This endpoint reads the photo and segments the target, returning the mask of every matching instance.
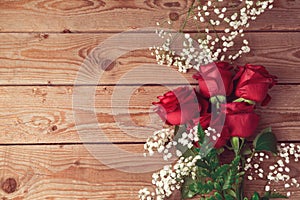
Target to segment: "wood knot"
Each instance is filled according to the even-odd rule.
[[[80,166],[80,160],[77,160],[73,163],[78,166],[79,164]]]
[[[1,187],[3,191],[7,193],[11,193],[15,192],[17,187],[17,183],[15,179],[13,178],[9,178],[7,179],[3,182]]]
[[[41,34],[40,36],[45,39],[47,39],[49,36],[49,34]]]
[[[170,14],[169,12],[169,17],[171,21],[177,21],[179,18],[179,14],[175,12],[171,12]]]
[[[67,29],[65,29],[61,32],[64,33],[72,33],[71,30]]]
[[[102,61],[100,65],[101,65],[100,68],[101,70],[105,71],[109,71],[113,69],[116,64],[116,62],[108,59],[106,59]]]
[[[52,131],[56,131],[58,129],[56,125],[53,125],[51,128]]]

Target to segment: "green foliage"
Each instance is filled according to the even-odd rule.
[[[245,156],[250,155],[253,153],[251,149],[248,147],[247,147],[243,149],[242,154],[243,155]]]
[[[263,200],[274,199],[279,198],[283,198],[288,199],[288,197],[279,193],[273,192],[267,192],[265,193],[263,198],[266,198]]]
[[[225,149],[215,149],[210,147],[210,142],[206,137],[206,135],[199,123],[198,128],[198,133],[200,149],[193,147],[184,152],[183,156],[186,157],[200,155],[203,159],[198,160],[196,164],[197,168],[195,180],[190,177],[185,178],[182,188],[182,198],[185,199],[194,197],[196,195],[200,195],[202,200],[268,200],[274,198],[285,198],[285,196],[277,193],[267,193],[261,198],[256,191],[251,198],[244,197],[242,187],[243,178],[245,173],[242,169],[245,162],[245,156],[253,154],[253,151],[244,144],[246,144],[244,139],[236,138],[232,138],[231,143],[233,148],[232,149],[235,153],[235,157],[230,163],[222,164],[220,162],[219,157]],[[269,151],[273,153],[277,152],[276,146],[277,142],[275,135],[271,131],[271,129],[264,129],[255,139],[253,143],[254,151]],[[181,133],[186,127],[180,127],[175,129],[177,133]]]
[[[182,187],[182,198],[184,199],[191,198],[197,194],[197,192],[194,192],[192,188],[191,190],[190,187],[194,182],[194,181],[191,177],[187,177],[184,179],[184,183]]]
[[[260,200],[260,197],[258,193],[256,192],[254,192],[253,197],[252,195],[251,200]]]
[[[276,193],[266,192],[263,197],[259,197],[261,196],[256,192],[255,191],[251,198],[251,200],[267,200],[279,198],[283,198],[287,199],[288,197],[279,193]],[[246,197],[242,200],[248,200],[248,198]]]
[[[203,143],[205,137],[205,133],[201,125],[199,123],[198,126],[198,136],[200,145],[202,143]]]
[[[257,151],[267,151],[271,152],[275,154],[277,153],[277,141],[276,136],[272,133],[271,128],[266,128],[268,129],[265,129],[258,135],[257,136],[253,142],[254,149]]]
[[[245,102],[249,104],[255,105],[255,101],[250,100],[242,98],[239,98],[233,101],[234,102]]]
[[[240,183],[241,178],[244,174],[239,172],[238,167],[241,160],[241,156],[237,156],[233,159],[231,163],[221,165],[218,156],[218,152],[216,149],[212,149],[205,157],[197,162],[198,169],[197,170],[197,179],[192,181],[188,180],[187,179],[182,190],[182,198],[190,198],[196,195],[196,194],[205,195],[209,194],[213,192],[213,194],[208,197],[201,198],[207,200],[212,199],[216,200],[231,199],[236,200],[236,190]]]

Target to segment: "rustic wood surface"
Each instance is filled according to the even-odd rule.
[[[73,84],[76,78],[78,71],[87,55],[98,45],[106,39],[110,38],[114,34],[52,34],[30,33],[18,34],[14,33],[4,34],[0,34],[0,69],[1,77],[0,84],[6,85],[59,84]],[[236,64],[257,63],[266,66],[272,73],[278,75],[280,83],[299,83],[300,78],[299,71],[299,65],[300,60],[299,56],[300,42],[298,32],[262,33],[250,33],[246,36],[250,42],[252,51],[248,54],[237,61]],[[138,50],[132,52],[126,53],[109,66],[109,70],[102,73],[99,84],[116,84],[125,73],[133,75],[123,81],[127,84],[136,84],[138,79],[151,79],[154,83],[158,82],[151,74],[141,72],[133,74],[129,72],[135,68],[142,68],[142,65],[151,64],[155,64],[155,60],[150,54],[149,50]],[[168,77],[168,74],[160,74],[159,79],[159,83],[179,83],[172,77]],[[144,40],[151,38],[144,34],[137,33],[132,36],[140,43],[145,43]],[[192,72],[185,74],[181,74],[188,82],[195,83],[191,76]],[[118,45],[115,50],[119,50]]]
[[[51,1],[43,0],[24,0],[20,1],[14,0],[2,0],[0,4],[1,17],[0,18],[0,31],[3,32],[94,32],[117,32],[129,29],[156,26],[157,21],[164,21],[169,18],[170,14],[174,16],[174,28],[179,28],[184,20],[186,13],[192,1],[184,0],[148,0],[144,1],[136,0],[131,0],[126,2],[115,0],[68,0],[70,1],[56,0]],[[274,9],[267,12],[255,21],[255,26],[251,26],[248,30],[261,31],[276,31],[280,30],[295,31],[300,30],[299,22],[300,18],[299,14],[300,0],[277,0],[274,4]],[[227,7],[234,9],[241,6],[240,0],[233,0],[228,3]],[[196,29],[194,23],[190,22],[187,29],[192,31]]]
[[[0,0],[0,7],[0,199],[5,200],[66,199],[137,200],[137,191],[146,186],[151,187],[151,173],[132,173],[121,171],[130,169],[138,172],[146,167],[157,167],[161,164],[147,160],[133,162],[136,158],[137,153],[141,154],[145,138],[154,130],[164,125],[151,110],[151,102],[164,92],[181,84],[196,83],[191,77],[192,72],[180,75],[181,79],[174,78],[178,73],[173,69],[162,68],[154,75],[147,72],[156,63],[147,50],[138,50],[126,53],[112,63],[105,72],[99,65],[96,72],[102,72],[99,82],[83,82],[90,85],[74,87],[80,67],[96,46],[118,33],[136,28],[154,27],[157,21],[162,21],[171,16],[174,20],[172,28],[176,29],[182,24],[191,1],[187,0],[133,0],[127,1],[109,0]],[[236,64],[254,63],[266,66],[270,72],[279,76],[279,84],[271,90],[272,101],[268,106],[257,110],[261,117],[260,129],[268,126],[272,127],[280,142],[300,142],[300,104],[299,100],[300,82],[300,34],[300,0],[275,0],[274,9],[268,11],[261,16],[246,30],[252,51],[238,60]],[[93,113],[88,106],[78,106],[72,99],[74,91],[95,91],[95,103],[87,102],[95,106],[96,116],[94,120],[89,117]],[[248,193],[263,189],[266,182],[259,180],[254,182],[246,182]],[[136,42],[143,44],[151,38],[149,32],[129,34],[131,38],[136,38]],[[292,175],[300,181],[299,163],[291,163]],[[226,1],[231,10],[241,6],[239,0]],[[300,189],[288,189],[294,193],[290,199],[295,200],[300,199]],[[110,150],[114,147],[128,151],[128,156]],[[193,33],[196,29],[193,22],[188,22],[187,30]],[[100,156],[103,160],[88,151],[92,148]],[[87,78],[93,78],[94,68],[87,74]],[[81,120],[77,122],[74,114],[74,109]],[[264,169],[268,167],[269,162],[265,162]],[[161,71],[167,70],[172,76]],[[84,132],[79,136],[78,129]],[[110,165],[105,164],[104,160],[108,160]],[[122,170],[113,169],[112,165]],[[126,99],[129,90],[131,95]],[[146,83],[151,85],[139,86]],[[112,142],[117,145],[106,144]]]
[[[139,173],[128,173],[121,170],[126,170],[129,165],[135,170],[147,167],[151,169],[159,169],[160,165],[157,163],[144,160],[140,162],[135,162],[135,157],[130,154],[126,157],[119,156],[120,163],[118,160],[111,160],[111,164],[120,170],[113,169],[103,164],[96,159],[86,150],[86,146],[93,147],[98,154],[104,153],[102,159],[109,158],[110,153],[109,150],[111,145],[107,145],[107,152],[100,151],[99,146],[90,144],[85,146],[81,145],[29,145],[23,146],[19,145],[5,146],[1,146],[0,151],[1,159],[0,163],[1,171],[1,186],[5,183],[11,186],[0,190],[0,194],[3,199],[81,199],[116,199],[120,200],[137,199],[137,191],[143,187],[151,187],[151,172]],[[245,184],[249,192],[256,190],[262,190],[266,182],[258,178],[255,185],[248,181]],[[131,153],[142,152],[142,145],[126,144],[117,146]],[[292,176],[298,179],[300,178],[298,167],[299,163],[293,163],[288,166],[295,171]],[[294,199],[299,199],[299,193],[295,187],[288,190],[295,193]],[[264,168],[273,163],[272,158],[263,164]],[[278,191],[286,192],[283,188],[277,187]]]

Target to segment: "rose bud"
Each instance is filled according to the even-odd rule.
[[[269,89],[273,87],[276,83],[276,76],[270,75],[268,71],[263,66],[259,66],[247,64],[244,67],[240,66],[238,71],[234,79],[237,80],[238,78],[235,94],[238,97],[257,102],[257,103],[261,103],[261,105],[267,105],[271,98],[270,97],[267,93]]]

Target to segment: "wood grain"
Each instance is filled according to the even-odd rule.
[[[54,145],[0,146],[0,182],[2,186],[8,179],[16,181],[16,185],[8,185],[14,189],[9,191],[0,189],[0,195],[2,199],[26,200],[33,199],[37,200],[46,199],[70,199],[83,200],[96,199],[107,200],[111,199],[126,200],[137,200],[137,193],[139,189],[146,187],[151,187],[151,176],[152,172],[143,173],[139,172],[146,167],[151,168],[155,171],[161,168],[157,162],[151,162],[151,159],[137,161],[135,158],[136,153],[142,153],[142,145],[137,145],[129,144],[127,145],[118,145],[117,148],[127,151],[126,156],[117,155],[119,159],[113,160],[111,156],[116,156],[116,152],[110,152],[111,145],[106,145],[105,150],[100,145]],[[251,194],[255,190],[263,191],[265,181],[260,180],[250,182],[246,181],[246,192]],[[299,167],[299,163],[291,162],[290,166],[291,170],[291,175],[300,181]],[[95,151],[103,156],[99,159],[92,156],[86,149],[92,146]],[[290,199],[295,200],[300,198],[300,191],[295,188],[291,188],[287,190],[295,192]],[[262,166],[265,170],[272,161],[272,160],[263,163]],[[278,191],[287,192],[282,189],[283,185],[276,185]],[[130,168],[135,169],[135,173],[124,172]],[[102,163],[105,159],[110,160],[109,166]]]
[[[4,85],[45,84],[74,84],[78,73],[81,66],[85,66],[86,70],[81,73],[86,77],[85,83],[113,84],[121,83],[126,84],[134,84],[145,83],[166,84],[171,83],[175,84],[186,83],[196,83],[191,77],[194,71],[185,74],[181,74],[170,68],[157,66],[153,66],[156,62],[148,50],[141,50],[131,51],[130,49],[122,48],[122,44],[127,47],[131,45],[126,42],[122,43],[124,37],[135,41],[138,46],[147,46],[153,37],[148,36],[148,34],[129,34],[117,39],[113,39],[116,50],[114,48],[103,50],[104,54],[101,64],[97,64],[100,60],[97,53],[92,53],[94,48],[105,40],[112,36],[117,37],[113,34],[69,34],[65,35],[59,34],[0,34],[0,71],[1,75],[0,84]],[[236,64],[254,63],[266,66],[271,73],[278,75],[280,83],[299,83],[299,66],[300,60],[299,55],[300,42],[298,33],[249,33],[248,36],[252,49],[251,53],[246,55],[236,62]],[[126,53],[117,60],[110,60],[111,57],[120,51]],[[89,55],[89,59],[93,59],[96,63],[83,65],[85,59]],[[114,61],[106,70],[105,63],[109,63]],[[162,73],[155,73],[158,69]]]
[[[95,87],[95,117],[93,110],[93,101],[91,100],[86,104],[72,104],[72,95],[76,88],[65,86],[61,86],[49,87],[45,86],[23,87],[13,86],[15,87],[0,87],[0,139],[2,144],[16,143],[20,144],[33,143],[61,143],[94,142],[144,142],[147,137],[155,130],[161,129],[163,125],[158,116],[152,111],[151,102],[156,101],[156,97],[177,86],[162,87],[164,86],[146,86],[140,87],[120,86],[116,87],[110,86],[101,86]],[[300,86],[296,85],[285,85],[283,86],[275,86],[271,91],[272,101],[267,107],[258,109],[257,113],[261,114],[261,124],[259,129],[265,128],[271,126],[280,141],[299,141],[300,128],[300,105],[298,99]],[[83,92],[89,91],[90,86],[78,87]],[[84,93],[88,100],[94,98],[88,93]],[[77,114],[75,119],[73,110],[76,109]],[[78,100],[85,100],[82,97]]]
[[[177,29],[181,26],[186,16],[187,11],[192,1],[186,0],[148,0],[144,1],[136,0],[125,1],[109,0],[70,0],[66,2],[62,0],[23,0],[19,1],[3,0],[0,4],[0,31],[3,32],[88,32],[118,31],[117,32],[135,28],[154,27],[157,21],[163,22],[171,16],[174,21],[173,27]],[[274,31],[289,30],[291,31],[300,30],[299,0],[277,0],[274,4],[274,8],[265,13],[261,16],[250,26],[249,30],[270,30]],[[239,0],[226,2],[228,8],[236,10],[242,6]],[[196,30],[196,26],[193,21],[188,24],[187,30],[191,31]]]
[[[156,22],[172,18],[174,23],[170,28],[178,29],[182,24],[192,0],[130,0],[126,1],[110,0],[0,0],[0,169],[0,200],[45,200],[67,199],[86,200],[90,199],[105,200],[137,200],[137,191],[144,187],[151,187],[151,172],[141,173],[149,169],[160,169],[163,163],[147,158],[142,160],[143,144],[152,131],[163,127],[163,123],[152,110],[151,103],[159,95],[181,84],[195,83],[191,76],[194,72],[180,74],[173,69],[164,67],[154,68],[155,60],[145,48],[133,51],[127,47],[145,47],[159,41],[148,33],[127,33],[120,36],[115,34],[123,31],[156,26]],[[266,66],[271,73],[277,75],[281,84],[274,87],[270,93],[273,99],[267,107],[258,108],[257,112],[261,115],[260,129],[271,126],[280,141],[299,142],[300,124],[300,104],[299,100],[300,82],[299,68],[300,64],[300,0],[276,0],[274,8],[261,15],[246,31],[246,37],[250,42],[251,52],[238,60],[236,64],[254,63]],[[246,181],[247,194],[263,190],[265,181],[257,180],[252,182]],[[107,42],[109,38],[113,38],[113,48],[98,48],[107,51],[105,55],[96,54],[95,47]],[[299,164],[292,162],[290,166],[292,175],[300,181]],[[238,0],[224,2],[231,12],[242,6]],[[291,200],[300,199],[300,190],[293,187]],[[190,20],[185,30],[193,32],[197,29],[195,23]],[[272,161],[263,162],[263,169],[266,170]],[[111,56],[120,53],[126,53],[116,60]],[[165,86],[140,86],[146,84],[161,84]],[[277,185],[278,191],[285,192],[282,185]],[[87,69],[79,73],[80,67],[88,65]],[[92,65],[85,59],[90,55]],[[105,59],[103,63],[98,62],[100,56]],[[89,86],[73,86],[77,83]],[[221,26],[216,29],[221,30],[225,27]]]

